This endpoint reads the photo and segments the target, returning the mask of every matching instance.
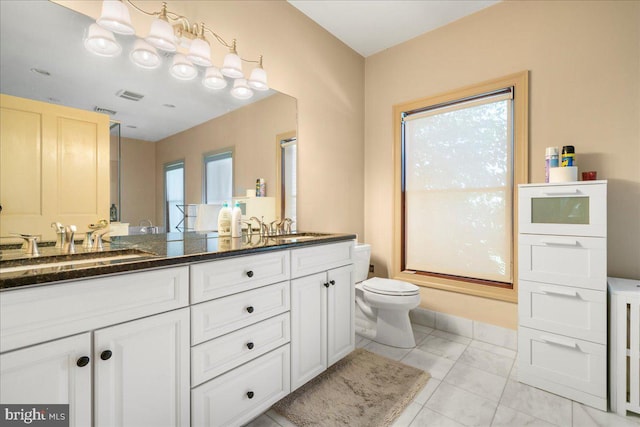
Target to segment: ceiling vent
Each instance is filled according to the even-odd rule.
[[[95,106],[94,109],[95,112],[111,115],[116,115],[117,113],[116,111],[101,107]]]
[[[138,101],[140,100],[145,96],[131,91],[125,90],[121,90],[115,94],[117,95],[117,96],[125,99],[133,101]]]

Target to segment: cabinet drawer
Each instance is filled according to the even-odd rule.
[[[191,303],[197,303],[244,291],[289,279],[290,270],[289,263],[289,251],[279,251],[257,255],[246,256],[197,264],[190,266],[191,288]]]
[[[606,239],[570,236],[553,236],[520,234],[518,240],[518,257],[519,279],[525,280],[586,288],[605,291],[606,287],[607,270]]]
[[[607,192],[606,181],[594,181],[589,183],[530,185],[519,185],[518,205],[519,213],[519,233],[592,236],[606,237],[607,215]]]
[[[192,390],[192,424],[196,426],[225,427],[240,426],[263,412],[276,402],[288,394],[290,389],[289,356],[289,345],[285,345],[250,362],[197,387]]]
[[[607,344],[607,297],[605,291],[596,291],[579,288],[519,281],[519,323],[524,326],[556,333],[602,344]]]
[[[354,241],[348,241],[340,243],[323,245],[291,250],[291,278],[304,276],[312,274],[352,263]]]
[[[192,386],[202,383],[289,342],[290,338],[290,317],[288,312],[241,329],[223,336],[206,342],[192,348],[191,354],[192,364]]]
[[[518,349],[519,353],[518,366],[519,374],[524,377],[537,378],[555,384],[595,396],[606,397],[606,346],[524,327],[520,327],[518,331]]]
[[[188,267],[180,267],[154,270],[29,288],[4,291],[0,294],[0,348],[1,352],[58,338],[187,306],[189,294]]]
[[[192,345],[197,344],[282,313],[288,311],[290,306],[289,282],[280,283],[241,293],[192,306],[191,313],[192,337]]]

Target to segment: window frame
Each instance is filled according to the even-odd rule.
[[[517,302],[517,279],[518,275],[517,262],[518,257],[517,244],[517,185],[528,182],[528,70],[515,74],[461,88],[437,95],[394,105],[393,110],[394,140],[393,154],[394,174],[393,254],[391,268],[391,277],[421,286],[488,298],[512,302]],[[404,240],[404,207],[402,117],[405,112],[418,110],[428,107],[452,102],[499,90],[508,87],[513,87],[514,94],[513,105],[513,192],[512,196],[513,212],[512,259],[513,287],[488,286],[485,281],[469,279],[458,279],[448,276],[433,274],[427,275],[411,272],[401,271]]]
[[[174,232],[170,227],[169,221],[170,217],[169,213],[167,195],[167,172],[178,169],[182,169],[183,175],[183,187],[182,191],[183,199],[183,206],[186,202],[186,164],[184,159],[177,160],[168,162],[163,164],[163,208],[165,229],[167,233]],[[177,227],[184,223],[184,217],[174,228],[179,231]]]
[[[276,147],[276,217],[283,218],[286,208],[286,194],[285,185],[288,177],[284,176],[284,170],[285,166],[284,161],[284,147],[282,147],[282,142],[289,142],[295,140],[297,154],[298,143],[297,133],[295,130],[276,135],[276,139],[275,143]],[[296,177],[297,178],[297,169],[298,167],[297,160],[298,156],[296,155],[295,161]],[[296,189],[296,206],[297,204],[297,179],[295,183]],[[296,225],[292,225],[292,230],[296,230]],[[295,221],[296,221],[296,218],[291,218]]]

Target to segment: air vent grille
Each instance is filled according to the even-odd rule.
[[[117,113],[116,111],[101,107],[95,106],[94,109],[95,112],[102,113],[110,115],[116,115]]]
[[[145,96],[131,91],[125,90],[120,90],[120,91],[116,93],[116,95],[122,98],[133,101],[138,101],[140,100]]]

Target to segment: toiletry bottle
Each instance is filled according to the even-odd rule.
[[[117,208],[115,205],[116,204],[112,204],[110,208],[110,222],[116,222],[118,221]]]
[[[559,166],[559,155],[557,147],[547,147],[545,153],[545,182],[547,183],[549,182],[550,168],[557,167]]]
[[[242,237],[242,214],[239,202],[236,201],[234,207],[232,211],[231,220],[231,237],[236,238]]]
[[[231,236],[231,211],[229,208],[227,203],[225,202],[219,212],[218,219],[218,237],[225,236]]]
[[[563,146],[562,149],[562,167],[567,167],[576,166],[575,157],[575,150],[574,146]]]

